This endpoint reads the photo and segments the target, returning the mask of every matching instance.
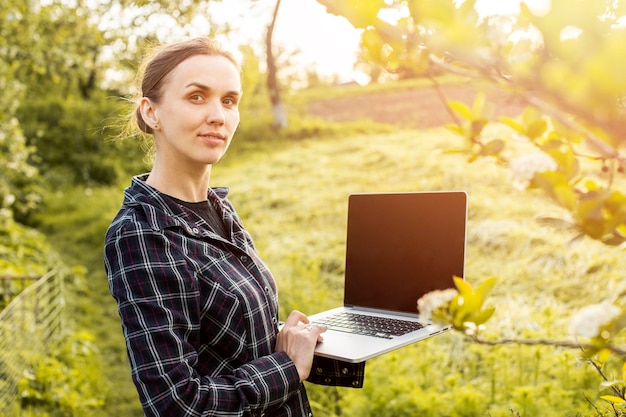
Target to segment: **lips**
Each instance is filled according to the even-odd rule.
[[[206,133],[202,133],[198,135],[202,137],[204,138],[211,139],[225,140],[226,138],[225,136],[220,133],[216,132],[210,132]]]

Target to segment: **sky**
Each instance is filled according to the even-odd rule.
[[[273,42],[287,51],[299,51],[299,65],[316,67],[320,75],[342,74],[342,78],[351,78],[360,38],[360,31],[353,28],[345,18],[328,14],[325,7],[315,0],[282,0],[275,27]],[[263,37],[270,22],[276,0],[257,0],[251,9],[249,0],[224,0],[210,5],[211,20],[231,24],[235,30],[232,36],[238,43],[265,46]],[[200,36],[207,22],[201,16],[194,23]]]
[[[275,34],[277,40],[291,48],[297,48],[302,51],[303,60],[317,66],[320,74],[341,74],[345,78],[350,78],[352,73],[360,40],[360,31],[355,29],[345,18],[326,13],[326,8],[315,0],[283,0],[281,4]]]
[[[338,75],[337,81],[344,82],[351,81],[359,78],[359,73],[354,70],[359,44],[361,31],[353,28],[345,18],[327,13],[326,8],[315,0],[282,0],[280,7],[274,34],[274,43],[287,51],[299,51],[297,64],[305,68],[315,68],[322,77]],[[221,2],[211,2],[208,11],[211,15],[211,19],[219,24],[229,23],[234,29],[233,38],[240,44],[249,44],[261,48],[265,45],[263,38],[277,0],[257,0],[252,8],[249,0],[225,0]],[[477,0],[476,6],[482,14],[509,14],[518,12],[520,0]],[[194,20],[184,36],[193,35],[202,36],[207,35],[208,21],[200,15]],[[543,12],[551,0],[522,0],[535,12]],[[230,47],[228,39],[223,39],[224,43]],[[232,45],[231,49],[236,49],[238,45]],[[167,37],[171,39],[172,34],[168,33]],[[163,25],[160,20],[157,25]]]
[[[299,49],[302,53],[302,59],[305,64],[315,65],[321,75],[340,74],[340,81],[349,81],[359,75],[353,69],[359,44],[361,31],[354,29],[345,18],[326,13],[326,8],[315,0],[282,0],[276,25],[275,40],[291,49]],[[510,14],[518,12],[520,0],[477,0],[476,7],[482,14]],[[534,11],[540,13],[545,10],[550,0],[523,0]]]

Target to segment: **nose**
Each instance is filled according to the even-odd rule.
[[[225,120],[225,116],[224,109],[222,105],[221,100],[211,100],[208,105],[207,112],[207,123],[215,125],[220,125],[224,124]]]

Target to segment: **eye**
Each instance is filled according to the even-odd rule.
[[[229,97],[225,97],[222,102],[224,103],[224,105],[231,107],[236,106],[238,102],[235,98]]]
[[[193,94],[190,96],[190,100],[193,102],[201,102],[205,99],[204,98],[201,94],[195,93],[197,94]]]

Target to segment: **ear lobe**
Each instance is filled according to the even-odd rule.
[[[147,97],[142,97],[139,104],[139,110],[144,121],[146,125],[153,127],[158,125],[158,117],[156,113],[156,109],[153,102]]]

